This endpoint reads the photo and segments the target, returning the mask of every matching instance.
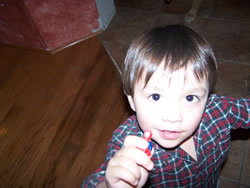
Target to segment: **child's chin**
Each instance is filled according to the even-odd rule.
[[[158,143],[160,146],[166,149],[173,149],[177,148],[180,144],[179,142],[167,141],[163,141],[165,142],[160,142],[162,143],[158,142]]]

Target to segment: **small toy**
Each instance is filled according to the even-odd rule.
[[[151,139],[152,135],[152,131],[148,130],[146,131],[145,131],[143,135],[143,139],[145,139],[148,143],[148,147],[145,149],[141,149],[148,155],[146,156],[150,156],[151,155],[152,147]]]

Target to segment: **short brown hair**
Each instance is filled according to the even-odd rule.
[[[141,78],[143,71],[146,71],[145,85],[147,84],[152,75],[157,69],[162,62],[164,62],[164,68],[173,72],[174,71],[184,67],[185,69],[190,64],[197,79],[207,78],[209,83],[209,88],[212,85],[214,73],[217,69],[217,63],[212,49],[206,40],[193,30],[183,25],[169,25],[165,26],[157,27],[148,31],[144,32],[133,41],[128,49],[123,68],[122,77],[125,94],[133,96],[135,83]]]

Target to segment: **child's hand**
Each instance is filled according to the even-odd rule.
[[[151,156],[147,156],[143,151],[137,148],[144,149],[148,147],[148,142],[142,138],[135,136],[127,136],[124,142],[124,147],[116,153],[114,157],[109,161],[106,172],[106,183],[108,187],[134,187],[134,186],[138,187],[142,187],[146,183],[148,176],[148,171],[152,170],[153,166],[153,161],[149,158],[153,155],[154,148],[151,153]]]

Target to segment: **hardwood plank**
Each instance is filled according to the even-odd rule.
[[[0,83],[2,83],[0,91],[0,185],[4,187],[79,187],[83,179],[96,168],[100,165],[106,152],[106,145],[114,129],[132,112],[128,110],[126,99],[123,94],[120,78],[105,50],[97,38],[92,38],[83,42],[52,55],[31,51],[6,47],[0,47],[0,52],[4,57],[4,62],[0,62],[0,66],[5,68],[9,74],[0,75]]]

